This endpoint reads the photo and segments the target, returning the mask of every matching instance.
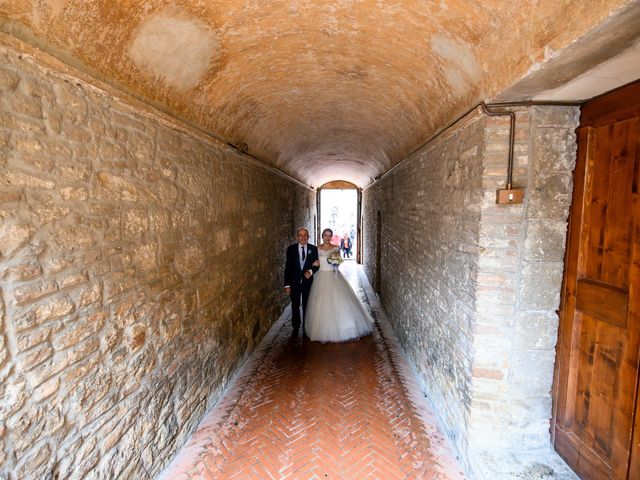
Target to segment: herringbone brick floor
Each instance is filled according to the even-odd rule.
[[[357,341],[335,344],[322,344],[293,337],[288,314],[278,321],[215,408],[207,414],[193,436],[161,476],[163,480],[240,479],[458,479],[464,478],[436,425],[379,307],[362,272],[354,264],[341,266],[361,298],[376,317],[377,324],[372,335]]]

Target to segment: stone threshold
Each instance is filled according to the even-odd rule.
[[[474,473],[477,480],[494,480],[578,480],[580,479],[554,450],[550,449],[517,452],[513,451],[499,451],[483,450],[470,455],[470,462],[473,466]]]

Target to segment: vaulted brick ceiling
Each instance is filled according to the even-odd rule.
[[[3,30],[34,44],[72,64],[207,131],[226,142],[248,148],[248,153],[313,186],[338,178],[364,185],[399,161],[431,135],[482,99],[493,97],[605,19],[617,9],[635,2],[627,0],[438,0],[344,0],[322,1],[300,0],[277,1],[257,0],[127,0],[13,0],[0,2],[0,20]]]

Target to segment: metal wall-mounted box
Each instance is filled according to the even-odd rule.
[[[497,190],[497,194],[496,201],[497,204],[519,204],[523,203],[524,194],[524,190],[520,188],[514,189],[501,189]]]

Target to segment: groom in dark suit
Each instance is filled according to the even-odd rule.
[[[295,335],[298,333],[301,324],[300,311],[300,302],[302,298],[303,320],[305,314],[308,297],[313,281],[313,274],[319,269],[318,254],[317,247],[308,243],[309,233],[307,229],[300,227],[297,231],[297,236],[298,242],[288,247],[286,255],[286,261],[284,275],[285,292],[290,295],[292,311],[292,323]]]

